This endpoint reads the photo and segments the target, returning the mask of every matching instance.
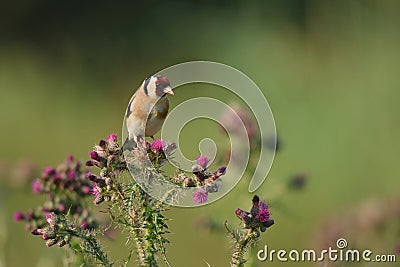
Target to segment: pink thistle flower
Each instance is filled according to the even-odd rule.
[[[69,180],[73,181],[72,180],[74,179],[75,175],[75,170],[69,170],[67,175],[68,175]]]
[[[43,173],[47,176],[51,175],[55,173],[55,169],[52,167],[45,167]]]
[[[259,201],[258,207],[260,207],[258,208],[262,210],[263,209],[268,209],[268,205],[263,202],[264,201]]]
[[[37,194],[43,193],[42,192],[43,188],[42,187],[41,182],[37,179],[33,181],[32,186],[32,191]]]
[[[208,194],[205,190],[201,189],[197,190],[193,195],[193,199],[195,203],[200,204],[206,202],[208,199]]]
[[[116,142],[117,140],[117,135],[115,133],[111,133],[113,134],[108,135],[108,142]]]
[[[258,211],[257,218],[258,220],[263,223],[264,222],[268,221],[270,218],[270,213],[268,209],[261,209]]]
[[[25,215],[20,211],[17,211],[15,212],[13,217],[15,222],[17,222],[25,219]]]
[[[96,196],[98,196],[100,194],[97,184],[93,184],[92,189],[92,194]]]
[[[243,209],[238,208],[235,210],[235,214],[236,216],[244,221],[247,221],[248,219],[249,217],[250,219],[249,214],[251,213],[241,210]]]
[[[56,222],[56,214],[53,212],[50,213],[45,216],[45,219],[50,226],[55,226]]]
[[[55,173],[54,178],[56,180],[61,180],[61,174],[59,173]]]
[[[161,151],[163,149],[164,145],[164,141],[160,139],[155,139],[153,143],[151,144],[151,148],[156,151]]]
[[[196,160],[199,165],[203,168],[205,169],[206,168],[208,163],[209,163],[209,161],[208,157],[201,155],[196,159]]]
[[[90,187],[86,186],[83,186],[82,188],[82,192],[86,195],[90,194],[91,190]]]
[[[81,228],[83,229],[87,229],[89,225],[90,224],[86,221],[83,221],[81,224]]]
[[[239,208],[238,207],[235,211],[235,214],[240,217],[243,217],[241,215],[245,212]]]
[[[60,212],[64,212],[66,208],[64,204],[60,204],[58,207],[58,209]]]

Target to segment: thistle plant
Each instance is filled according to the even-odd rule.
[[[225,165],[212,170],[209,158],[205,155],[199,155],[192,166],[191,171],[184,171],[178,167],[168,176],[162,167],[172,161],[176,145],[160,139],[154,139],[150,142],[140,139],[135,146],[126,149],[118,143],[117,134],[111,134],[104,140],[100,140],[89,153],[89,158],[84,165],[70,156],[57,167],[46,167],[41,176],[32,182],[32,191],[36,194],[43,195],[46,199],[43,205],[23,213],[19,211],[14,214],[14,221],[25,221],[25,228],[43,239],[48,247],[55,245],[73,252],[68,262],[76,266],[89,266],[93,265],[110,266],[126,266],[136,258],[136,265],[153,267],[160,266],[160,260],[170,267],[167,255],[168,220],[164,212],[169,209],[168,203],[172,203],[184,194],[173,188],[183,188],[192,194],[188,199],[195,205],[206,203],[210,194],[219,193],[226,170]],[[257,196],[253,196],[253,205],[250,211],[238,209],[234,212],[243,224],[243,230],[231,230],[225,221],[225,227],[233,242],[231,266],[242,266],[246,263],[245,256],[247,249],[258,241],[261,233],[275,223],[270,217],[269,206]],[[111,260],[102,245],[101,238],[106,235],[106,231],[112,228],[120,229],[126,235],[127,257],[114,262]],[[246,123],[247,136],[252,140],[258,140],[253,124]],[[170,185],[162,197],[155,198],[152,193],[158,188],[162,188],[166,184]],[[108,215],[108,220],[100,220],[95,211],[95,205]],[[292,186],[297,188],[304,179],[298,179]],[[247,118],[242,111],[242,117]]]
[[[82,168],[82,164],[78,161],[74,160],[73,156],[68,156],[66,160],[55,168],[51,167],[46,167],[41,176],[33,181],[32,186],[32,192],[45,196],[45,202],[41,205],[24,213],[17,211],[14,215],[14,221],[25,221],[25,229],[29,231],[34,235],[40,235],[48,247],[55,245],[59,247],[63,247],[67,245],[76,255],[75,260],[76,264],[92,264],[98,262],[105,266],[111,266],[110,261],[101,247],[98,241],[93,238],[93,234],[100,232],[99,223],[93,215],[87,200],[91,197],[90,181],[86,178],[88,170]]]
[[[270,213],[269,206],[265,202],[261,201],[257,195],[255,195],[252,201],[253,205],[250,211],[245,211],[239,208],[235,212],[236,216],[242,221],[243,225],[243,230],[231,230],[228,226],[227,222],[225,222],[225,226],[232,240],[233,246],[233,251],[231,261],[231,267],[242,267],[246,262],[244,257],[247,250],[251,245],[255,245],[259,239],[260,235],[260,231],[265,232],[267,228],[271,227],[274,223],[274,220],[270,218]]]
[[[70,156],[63,163],[56,167],[46,167],[41,176],[32,182],[32,192],[46,196],[46,200],[42,205],[25,213],[18,211],[14,214],[14,221],[24,221],[27,229],[34,235],[40,236],[48,247],[55,245],[69,248],[75,255],[73,260],[76,265],[93,265],[112,266],[116,264],[110,260],[99,239],[111,227],[119,228],[127,234],[128,257],[117,264],[125,266],[131,261],[133,255],[137,255],[137,263],[141,266],[159,266],[159,257],[170,267],[166,254],[166,245],[169,241],[165,236],[168,232],[167,219],[163,213],[169,208],[162,199],[158,200],[150,196],[145,188],[134,180],[127,172],[129,164],[126,159],[132,160],[136,164],[146,166],[144,162],[146,158],[153,164],[151,169],[143,167],[145,173],[135,173],[131,175],[145,175],[150,184],[153,175],[162,172],[161,167],[167,162],[166,158],[172,154],[176,146],[156,138],[152,143],[146,141],[124,154],[122,147],[117,143],[117,134],[110,134],[106,140],[101,140],[89,154],[90,158],[84,165]],[[191,174],[186,174],[178,168],[172,177],[165,176],[170,182],[183,187],[200,187],[193,195],[193,202],[200,203],[207,201],[207,194],[219,191],[219,179],[225,172],[226,167],[220,167],[214,172],[208,171],[209,159],[201,154],[197,159]],[[95,218],[93,210],[94,206],[104,206],[109,217],[109,222],[105,223]],[[164,198],[174,197],[174,192],[169,192]]]

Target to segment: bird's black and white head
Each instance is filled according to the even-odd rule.
[[[154,75],[156,76],[151,76],[144,81],[143,84],[143,89],[146,95],[156,98],[162,97],[168,94],[174,95],[174,93],[171,88],[169,80],[166,77],[158,75]]]

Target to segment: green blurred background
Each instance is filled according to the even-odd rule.
[[[268,179],[256,193],[270,201],[275,225],[262,235],[260,247],[266,244],[272,249],[317,248],[328,231],[323,228],[327,221],[340,226],[346,220],[355,225],[339,230],[352,245],[364,248],[373,248],[376,253],[394,254],[396,246],[400,244],[399,214],[382,218],[383,226],[378,229],[362,228],[357,234],[345,229],[358,228],[351,216],[372,199],[379,204],[369,213],[376,214],[388,202],[399,194],[400,108],[400,30],[400,1],[186,1],[135,3],[129,0],[124,3],[67,1],[27,1],[0,3],[0,112],[2,136],[0,140],[0,266],[60,266],[63,250],[45,247],[43,242],[24,231],[23,224],[14,223],[11,216],[15,210],[25,211],[44,199],[30,193],[30,181],[27,176],[38,173],[43,166],[59,164],[70,152],[83,160],[87,160],[87,153],[97,141],[112,132],[121,133],[122,117],[129,98],[144,78],[168,66],[191,60],[210,60],[228,64],[246,73],[263,91],[273,111],[282,148],[277,154]],[[199,217],[209,217],[219,226],[227,219],[232,228],[241,226],[234,214],[235,208],[249,209],[252,196],[246,190],[248,181],[244,181],[230,194],[214,204],[194,209],[174,208],[166,214],[170,220],[168,256],[174,266],[228,266],[230,249],[229,240],[221,229],[198,229],[195,225]],[[284,188],[290,177],[299,172],[309,174],[308,184],[302,192],[287,192]],[[212,90],[178,90],[171,99],[172,107],[195,95],[213,96]],[[188,125],[183,146],[193,146],[193,140],[199,137],[199,125]],[[119,242],[107,241],[107,249],[115,260],[124,255]],[[284,266],[289,263],[253,261],[253,266]],[[352,244],[351,236],[364,236],[360,244]],[[359,220],[369,222],[371,214],[361,214]],[[311,266],[313,263],[297,263],[298,266]],[[255,259],[256,249],[247,257]],[[234,97],[225,92],[227,100]],[[354,266],[346,263],[337,266]],[[398,266],[387,263],[383,266]]]

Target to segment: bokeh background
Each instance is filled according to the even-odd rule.
[[[269,201],[276,224],[263,235],[258,247],[266,245],[274,249],[315,249],[328,245],[335,246],[334,240],[337,236],[346,238],[352,247],[373,249],[374,253],[399,255],[400,235],[399,161],[400,67],[400,1],[388,1],[161,1],[113,3],[108,1],[85,2],[77,1],[25,1],[1,3],[0,12],[0,116],[2,136],[0,145],[0,266],[60,266],[63,249],[45,248],[43,242],[24,231],[23,224],[12,222],[15,209],[24,211],[44,200],[30,192],[30,183],[44,166],[58,164],[70,153],[83,160],[87,159],[87,153],[97,141],[112,132],[120,133],[123,115],[129,98],[145,77],[171,65],[192,60],[210,60],[228,64],[246,73],[263,91],[273,111],[281,145],[267,180],[256,194]],[[230,243],[221,226],[226,219],[232,227],[241,227],[233,212],[238,207],[249,209],[252,196],[246,191],[248,180],[243,182],[230,194],[214,204],[195,209],[173,208],[167,214],[170,220],[168,256],[174,266],[227,266],[230,258]],[[197,139],[202,137],[200,122],[188,125],[184,132],[183,145],[193,158],[197,153]],[[204,90],[200,89],[176,91],[176,96],[170,99],[172,107],[193,96],[222,96],[214,90]],[[123,250],[124,236],[118,236],[120,241],[105,241],[114,260],[126,254]],[[307,185],[301,190],[286,190],[286,184],[297,174],[307,174]],[[249,253],[250,266],[285,266],[289,264],[275,261],[260,263],[255,260],[256,249]],[[346,263],[336,266],[367,266],[365,262],[355,264]],[[312,263],[297,263],[298,266],[312,266]],[[227,101],[234,97],[224,92]],[[384,266],[398,266],[387,262]],[[377,262],[368,266],[380,266]]]

